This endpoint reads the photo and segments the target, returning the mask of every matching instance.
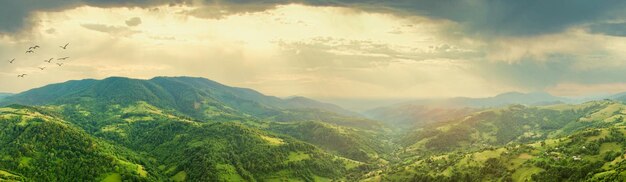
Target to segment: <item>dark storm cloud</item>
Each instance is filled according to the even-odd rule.
[[[317,6],[334,6],[358,8],[368,11],[378,11],[391,12],[403,15],[418,15],[441,19],[446,19],[458,22],[463,26],[465,32],[472,35],[485,36],[529,36],[553,33],[557,33],[573,26],[610,19],[626,17],[622,10],[626,8],[626,1],[620,0],[514,0],[392,0],[388,1],[370,0],[264,0],[244,0],[222,1],[207,0],[206,3],[239,5],[244,4],[251,7],[250,9],[237,9],[233,12],[260,11],[277,5],[291,3],[299,3]]]
[[[574,56],[562,54],[556,54],[549,57],[550,61],[541,61],[530,58],[525,58],[517,63],[497,62],[478,62],[474,65],[473,72],[488,80],[503,84],[514,85],[532,89],[539,90],[555,86],[560,83],[604,84],[605,83],[622,83],[626,82],[626,78],[624,72],[626,66],[622,65],[595,67],[592,69],[576,68],[580,63],[581,59]],[[609,64],[611,63],[598,60],[594,64]]]
[[[427,16],[452,20],[461,23],[465,29],[466,33],[485,36],[528,36],[560,32],[569,27],[590,22],[612,18],[621,14],[626,5],[626,1],[618,0],[596,0],[592,1],[586,0],[478,0],[438,0],[408,1],[408,0],[403,3],[392,3],[392,7]]]
[[[619,36],[626,37],[626,22],[622,22],[624,23],[607,23],[595,24],[590,26],[590,31],[593,33],[603,34],[613,36]]]
[[[359,8],[368,11],[387,11],[399,14],[427,16],[435,18],[452,20],[461,24],[467,34],[482,36],[529,36],[560,32],[569,27],[604,20],[624,17],[623,9],[626,8],[626,1],[620,0],[486,0],[389,0],[385,1],[373,0],[229,0],[204,0],[206,5],[219,5],[233,13],[262,11],[280,5],[291,3],[298,3],[317,6],[335,6]],[[45,11],[65,9],[83,5],[102,7],[146,7],[155,5],[188,3],[192,0],[48,0],[44,1],[36,0],[0,0],[0,33],[8,33],[22,30],[31,24],[28,19],[29,15],[35,11]],[[223,14],[215,14],[216,10],[212,8],[200,8],[196,11],[188,12],[192,15],[208,18],[220,18]]]
[[[164,4],[170,4],[172,5],[186,3],[186,0],[44,0],[0,0],[0,34],[13,33],[29,29],[34,23],[29,18],[33,12],[40,11],[59,11],[74,8],[82,5],[86,5],[98,7],[146,7]]]

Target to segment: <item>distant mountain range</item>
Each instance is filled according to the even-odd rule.
[[[8,93],[0,93],[0,100],[6,97],[13,95],[14,94]]]
[[[433,123],[416,128],[407,133],[398,143],[403,146],[402,153],[404,161],[377,177],[391,181],[538,181],[622,181],[626,179],[624,152],[626,144],[626,107],[623,103],[609,100],[591,101],[580,104],[561,104],[546,106],[535,106],[513,105],[487,109],[451,120]]]
[[[554,96],[544,92],[523,93],[515,92],[510,92],[508,93],[504,93],[493,97],[481,98],[474,98],[460,97],[448,99],[438,100],[433,100],[417,101],[416,103],[422,102],[427,105],[435,106],[454,107],[473,107],[477,108],[486,107],[495,107],[513,104],[534,105],[543,105],[561,102],[565,102],[569,99]]]
[[[393,124],[408,125],[419,125],[435,121],[440,121],[449,119],[470,113],[482,109],[499,107],[516,104],[532,106],[536,106],[560,104],[578,104],[590,101],[607,99],[619,101],[626,101],[626,93],[611,95],[580,97],[572,98],[554,96],[548,93],[544,92],[521,93],[517,92],[508,92],[493,97],[481,98],[460,97],[444,99],[424,99],[405,102],[388,106],[380,107],[363,112],[364,115],[370,118]]]

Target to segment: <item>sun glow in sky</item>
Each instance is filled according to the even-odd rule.
[[[5,28],[0,36],[0,92],[18,92],[52,83],[76,79],[122,76],[137,78],[150,78],[156,76],[194,76],[203,77],[233,86],[253,88],[269,95],[284,96],[298,95],[316,98],[410,98],[463,96],[480,97],[511,91],[546,91],[558,95],[577,95],[626,91],[626,30],[610,29],[614,25],[623,25],[626,20],[622,14],[612,14],[609,18],[588,20],[584,17],[561,26],[528,23],[519,25],[524,31],[509,28],[518,24],[483,22],[474,19],[430,13],[422,8],[404,9],[391,5],[387,8],[371,8],[386,5],[366,2],[353,5],[330,6],[313,3],[278,3],[274,4],[234,3],[213,4],[195,3],[172,4],[162,3],[147,3],[141,6],[80,3],[70,5],[43,7],[24,2],[15,6],[28,12],[23,18],[3,19]],[[61,66],[43,62],[43,60],[67,56],[72,57]],[[23,54],[32,45],[42,46],[35,54]],[[67,51],[57,47],[69,42]],[[28,74],[27,78],[15,78],[19,74]],[[17,58],[15,64],[7,64],[13,58]],[[466,16],[479,16],[475,11]],[[522,20],[511,18],[513,22]]]

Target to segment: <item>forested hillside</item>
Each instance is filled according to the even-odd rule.
[[[121,146],[117,146],[91,136],[82,130],[42,109],[15,105],[10,107],[0,108],[0,142],[2,146],[0,150],[0,179],[14,180],[59,181],[87,181],[100,180],[110,176],[129,180],[152,181],[162,177],[160,172],[156,170],[154,161],[147,157],[127,149]]]
[[[276,122],[298,125],[306,121],[323,123],[330,128],[344,127],[355,132],[367,132],[367,136],[381,135],[384,128],[378,122],[359,118],[352,114],[347,116],[328,111],[340,107],[302,98],[292,98],[285,100],[263,95],[253,90],[228,87],[205,79],[187,78],[168,78],[162,77],[147,81],[122,78],[111,78],[103,80],[82,80],[53,85],[33,90],[7,98],[4,103],[32,104],[37,106],[23,106],[13,105],[3,110],[0,115],[17,123],[24,123],[21,115],[16,119],[9,116],[17,115],[10,107],[28,108],[47,114],[28,117],[36,121],[49,117],[62,122],[71,130],[85,136],[75,138],[98,141],[109,147],[107,151],[123,152],[134,160],[126,159],[117,166],[116,160],[102,161],[103,157],[86,164],[76,163],[76,167],[93,172],[78,175],[57,173],[61,176],[49,175],[51,180],[75,179],[90,180],[114,179],[158,181],[162,180],[185,181],[257,181],[286,179],[308,181],[355,178],[362,168],[372,165],[389,147],[373,139],[364,141],[360,138],[349,138],[348,142],[358,139],[361,146],[352,146],[361,158],[346,154],[341,148],[326,147],[333,142],[315,142],[298,139],[296,134],[300,128],[279,128]],[[29,171],[45,168],[30,168],[20,163],[35,157],[25,158],[19,154],[4,158],[13,161],[0,169],[6,172],[6,179],[34,180],[45,179],[38,176],[49,173]],[[66,152],[80,152],[84,149],[72,145],[73,141],[60,141],[68,146],[48,145],[32,138],[33,143],[28,145],[40,157],[50,154],[49,150],[62,150]],[[63,159],[55,160],[47,159],[36,163],[43,166],[70,166],[74,163],[57,163]],[[24,150],[20,145],[8,145],[7,153]],[[83,152],[74,156],[96,157],[104,152],[87,153]],[[15,130],[16,135],[29,137],[28,130]],[[53,127],[46,127],[38,130],[50,129],[53,134],[58,131]],[[45,135],[49,139],[63,139],[65,138]],[[317,137],[325,132],[306,136]],[[282,117],[287,114],[298,118]],[[6,126],[11,128],[18,124]],[[113,150],[113,146],[121,149]]]
[[[403,112],[413,112],[415,117],[404,117],[395,110],[379,110],[384,121],[367,119],[339,107],[304,98],[282,99],[263,95],[253,90],[230,87],[204,79],[159,77],[151,80],[138,80],[122,78],[73,81],[32,90],[6,98],[0,111],[0,180],[11,181],[463,181],[612,181],[626,179],[625,166],[626,105],[619,101],[610,100],[594,101],[581,104],[563,104],[536,106],[516,104],[499,107],[442,109],[431,107],[402,107]]]
[[[369,181],[489,181],[493,180],[510,181],[620,181],[626,179],[626,173],[622,173],[626,155],[624,139],[626,135],[626,123],[623,118],[626,113],[626,105],[613,101],[596,101],[577,105],[557,105],[534,107],[517,105],[477,112],[468,116],[416,129],[399,141],[404,147],[397,153],[401,160],[377,172],[363,177]]]
[[[0,101],[2,105],[13,104],[40,105],[82,104],[86,102],[90,104],[119,104],[123,105],[131,104],[141,100],[155,106],[166,109],[171,109],[192,117],[202,119],[213,119],[225,116],[251,116],[262,117],[271,116],[284,109],[316,109],[354,115],[354,113],[331,104],[323,103],[304,98],[281,99],[276,97],[264,95],[251,89],[231,87],[203,78],[183,77],[158,77],[148,80],[142,80],[119,77],[113,77],[102,80],[96,80],[88,79],[49,85],[12,96]]]

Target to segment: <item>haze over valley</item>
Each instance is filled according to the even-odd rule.
[[[0,0],[0,141],[0,181],[287,181],[362,181],[366,182],[415,181],[626,181],[626,12],[626,2],[610,0],[502,1],[472,0],[450,1],[433,0],[395,1],[343,0],[258,1],[238,0],[46,0]]]

